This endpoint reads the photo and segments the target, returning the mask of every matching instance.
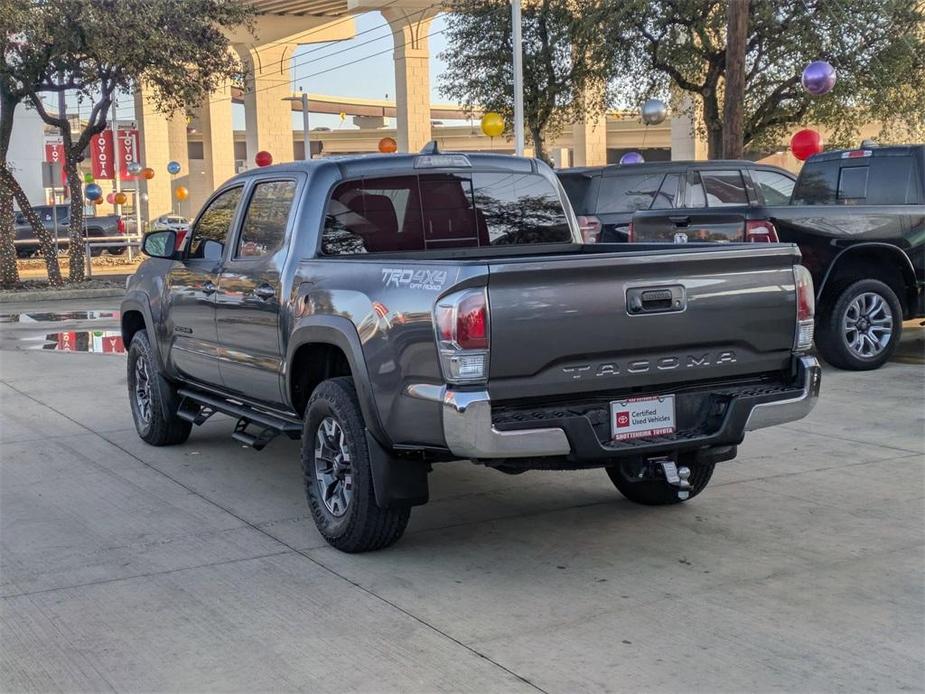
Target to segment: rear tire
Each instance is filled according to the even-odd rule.
[[[655,466],[646,466],[640,461],[631,459],[622,461],[605,469],[613,483],[623,496],[635,503],[652,506],[671,505],[683,502],[678,496],[679,487],[669,484],[663,477],[660,469]],[[688,500],[698,495],[708,484],[713,474],[714,464],[694,464],[686,461],[683,455],[678,462],[679,467],[686,464],[690,468],[691,474],[689,480],[691,487]],[[656,471],[656,476],[639,477],[640,470]]]
[[[902,306],[893,289],[879,280],[865,279],[848,284],[838,291],[830,305],[824,307],[817,323],[818,331],[817,347],[822,357],[833,366],[848,370],[872,370],[880,367],[889,360],[898,345],[902,329]]]
[[[307,500],[319,532],[330,545],[344,552],[357,553],[382,549],[395,543],[403,534],[410,516],[409,507],[380,508],[375,501],[370,460],[362,412],[352,379],[344,376],[323,381],[313,392],[306,409],[301,455]]]
[[[154,446],[176,445],[185,442],[189,437],[192,427],[192,423],[179,418],[177,414],[180,399],[176,391],[176,387],[161,374],[155,355],[149,341],[146,330],[139,330],[133,337],[128,351],[127,378],[130,404],[136,429],[141,439]]]

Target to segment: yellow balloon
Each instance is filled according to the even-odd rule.
[[[489,112],[484,114],[481,120],[481,128],[483,133],[490,137],[495,137],[499,136],[504,132],[505,126],[504,120],[501,114],[494,112]]]
[[[189,193],[187,188],[181,185],[176,188],[175,192],[175,196],[178,201],[182,201],[188,198]]]

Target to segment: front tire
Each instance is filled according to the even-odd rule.
[[[836,367],[848,370],[872,370],[880,367],[889,360],[898,345],[902,328],[902,306],[893,289],[879,280],[865,279],[845,286],[835,297],[830,309],[825,308],[818,323],[819,334],[817,344],[820,353],[827,362]]]
[[[340,377],[324,381],[314,391],[306,408],[301,454],[307,500],[319,532],[330,545],[344,552],[355,553],[377,550],[393,545],[403,534],[410,516],[410,507],[380,508],[375,501],[369,452],[365,436],[365,426],[354,384],[351,378]]]
[[[174,386],[161,373],[150,343],[146,330],[139,330],[133,337],[128,351],[127,368],[127,379],[131,409],[136,430],[141,439],[154,446],[162,446],[179,444],[188,440],[193,424],[178,417],[179,397]]]
[[[678,495],[679,488],[668,483],[664,477],[660,467],[631,458],[606,468],[606,472],[613,483],[623,496],[635,503],[652,506],[670,505],[683,502]],[[691,463],[682,456],[678,462],[678,466],[687,465],[691,472],[689,480],[691,487],[688,500],[693,498],[705,489],[713,474],[714,464]]]

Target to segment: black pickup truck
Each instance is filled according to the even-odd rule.
[[[66,248],[69,243],[70,208],[67,203],[58,205],[41,205],[33,207],[39,219],[48,231],[54,234],[56,226],[59,247]],[[94,238],[111,240],[127,234],[127,222],[121,215],[101,215],[99,216],[84,216],[85,236],[92,243]],[[15,244],[18,257],[26,258],[31,256],[40,250],[40,246],[35,236],[35,232],[22,212],[16,211],[14,221]],[[98,257],[105,249],[112,255],[120,255],[126,251],[126,245],[117,242],[110,246],[98,245],[91,245],[91,254]],[[57,216],[57,222],[52,215]]]
[[[925,317],[925,144],[825,152],[808,159],[800,172],[789,205],[769,207],[769,214],[781,241],[799,244],[804,264],[813,275],[817,296],[817,346],[823,358],[841,368],[856,370],[876,369],[888,360],[899,343],[903,320]]]
[[[726,206],[736,162],[705,162],[695,181],[715,190],[715,203],[708,193],[705,207],[701,190],[696,193],[698,203],[692,205],[688,193],[677,193],[692,210],[654,204],[632,214],[632,241],[682,243],[697,239],[729,241],[782,241],[799,245],[805,266],[812,272],[817,294],[817,346],[822,356],[836,367],[855,370],[875,369],[886,363],[899,343],[903,320],[925,316],[925,144],[832,151],[813,156],[804,165],[796,183],[771,167],[753,168],[746,210]],[[747,229],[750,224],[758,225],[766,235],[754,238]],[[725,182],[716,180],[715,171],[728,168]],[[728,223],[737,216],[737,224]]]
[[[235,176],[213,194],[178,247],[176,230],[149,232],[142,243],[149,258],[129,281],[121,310],[122,338],[128,349],[128,391],[139,437],[153,445],[180,444],[215,411],[235,417],[234,438],[259,450],[278,434],[301,439],[304,483],[311,512],[323,537],[340,550],[357,552],[385,547],[400,538],[412,507],[428,498],[427,473],[433,463],[465,459],[512,474],[531,469],[605,468],[612,482],[629,500],[648,505],[673,504],[694,497],[707,486],[715,463],[735,457],[745,432],[802,418],[819,396],[820,369],[812,355],[814,291],[795,246],[782,244],[582,245],[577,221],[553,172],[543,162],[499,155],[430,153],[336,158],[264,167]]]

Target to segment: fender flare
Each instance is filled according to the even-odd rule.
[[[880,248],[887,249],[892,253],[897,254],[901,259],[900,264],[904,270],[904,284],[908,285],[908,276],[912,278],[912,287],[915,287],[916,276],[914,267],[910,258],[902,249],[895,245],[881,242],[861,242],[847,247],[838,252],[829,264],[819,286],[816,291],[816,300],[820,299],[829,279],[838,263],[847,253],[855,251],[859,249]]]
[[[166,368],[160,348],[160,341],[147,297],[143,292],[131,292],[122,300],[120,308],[120,331],[122,335],[124,347],[127,351],[129,346],[122,321],[125,314],[131,311],[138,311],[142,315],[145,329],[148,333],[150,343],[162,373],[166,373]]]
[[[286,369],[284,381],[286,400],[291,408],[292,374],[291,365],[297,350],[304,345],[313,344],[325,344],[338,347],[345,354],[352,373],[363,416],[367,427],[377,441],[390,450],[392,442],[385,432],[373,395],[369,375],[360,340],[354,324],[348,319],[340,316],[324,315],[315,315],[298,320],[290,336],[284,364]]]

